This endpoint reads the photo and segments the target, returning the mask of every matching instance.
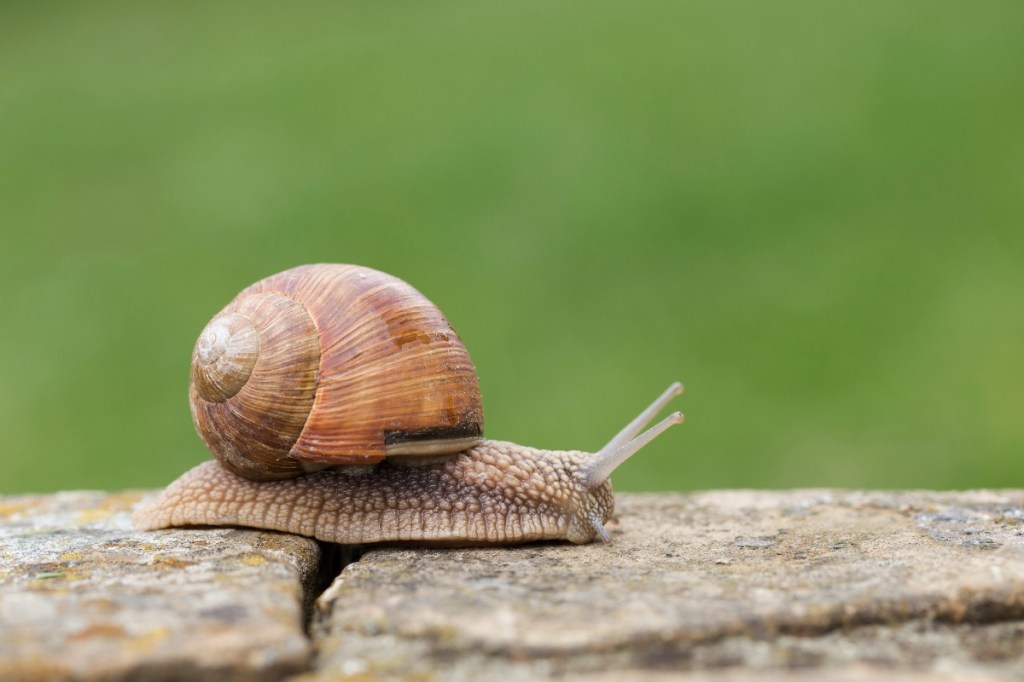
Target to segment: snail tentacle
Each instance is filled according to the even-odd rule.
[[[601,539],[603,543],[608,544],[612,542],[611,537],[605,528],[599,516],[595,514],[590,514],[588,519],[594,529],[597,536]]]
[[[673,383],[654,401],[604,446],[600,452],[609,452],[634,439],[673,398],[683,393],[684,389],[683,384],[677,381]]]
[[[674,397],[682,392],[682,385],[677,382],[671,386],[603,448],[597,454],[584,472],[587,488],[594,489],[604,483],[615,469],[672,425],[682,423],[685,416],[680,412],[674,412],[639,436],[635,435]]]

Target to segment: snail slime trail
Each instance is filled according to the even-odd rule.
[[[236,525],[290,532],[340,544],[400,543],[448,546],[503,544],[559,539],[575,543],[611,540],[604,526],[615,512],[610,477],[615,468],[670,426],[683,421],[678,411],[644,430],[683,387],[675,382],[597,453],[546,450],[483,438],[483,412],[478,380],[467,350],[440,310],[415,289],[398,278],[361,266],[320,264],[297,267],[259,281],[242,291],[204,329],[193,352],[190,397],[194,427],[215,457],[184,474],[133,516],[137,528],[148,530],[187,525]]]

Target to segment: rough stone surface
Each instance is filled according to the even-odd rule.
[[[313,629],[320,655],[313,678],[535,679],[541,677],[604,679],[782,679],[876,679],[938,680],[955,679],[1015,679],[1024,673],[1024,492],[905,493],[804,492],[716,492],[692,495],[619,495],[620,524],[612,545],[554,545],[464,550],[389,549],[372,551],[347,567],[318,602]]]
[[[312,587],[321,558],[317,543],[289,535],[230,529],[185,530],[145,533],[133,532],[129,520],[129,509],[141,499],[141,494],[62,493],[52,496],[0,497],[0,680],[237,679],[276,679],[308,667],[312,647],[304,633],[303,602]]]
[[[494,549],[374,549],[347,566],[316,602],[308,639],[303,629],[303,602],[316,597],[317,574],[327,571],[337,552],[300,537],[235,529],[199,529],[135,533],[127,516],[140,494],[63,493],[51,496],[0,498],[0,680],[81,679],[442,680],[786,680],[1003,680],[1024,678],[1024,491],[946,493],[906,492],[867,493],[807,490],[786,492],[713,492],[691,495],[618,495],[620,522],[611,545],[546,544]]]

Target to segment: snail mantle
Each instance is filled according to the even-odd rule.
[[[435,679],[632,679],[816,679],[1005,680],[1024,676],[1024,490],[939,492],[793,490],[618,495],[619,523],[610,527],[611,544],[546,543],[470,549],[376,548],[340,569],[333,546],[295,535],[241,528],[134,530],[129,516],[156,493],[65,492],[52,495],[0,497],[0,680],[234,679],[238,680]]]

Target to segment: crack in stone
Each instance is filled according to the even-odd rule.
[[[363,545],[346,545],[316,541],[320,551],[320,560],[315,574],[312,581],[303,585],[304,599],[303,605],[304,629],[306,636],[315,642],[315,638],[311,633],[317,603],[321,596],[334,582],[339,577],[346,567],[360,560],[367,550]]]

